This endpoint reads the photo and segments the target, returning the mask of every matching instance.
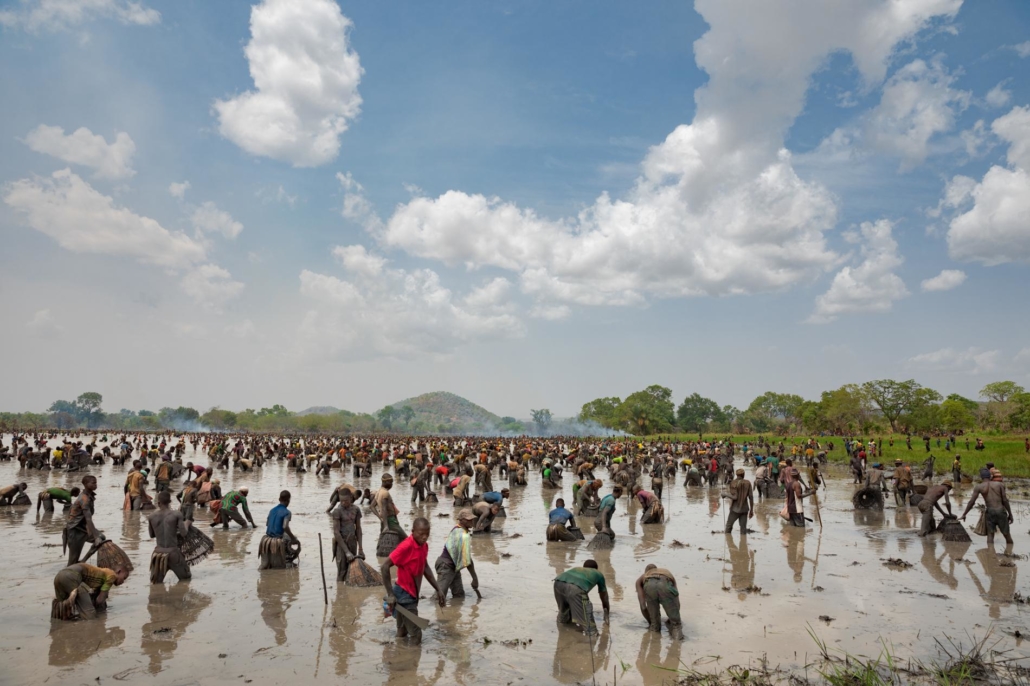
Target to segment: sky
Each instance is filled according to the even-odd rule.
[[[436,390],[456,392],[500,415],[523,417],[542,406],[566,417],[597,396],[624,396],[655,383],[671,388],[677,401],[694,392],[741,408],[767,390],[817,399],[822,391],[878,378],[914,379],[941,392],[975,397],[985,383],[1008,378],[1030,386],[1030,324],[1026,302],[1030,238],[1030,3],[1014,0],[706,0],[691,2],[395,2],[312,0],[175,0],[0,0],[0,263],[0,315],[5,388],[0,410],[37,411],[88,390],[103,393],[105,409],[309,407],[323,404],[367,413],[401,399]]]

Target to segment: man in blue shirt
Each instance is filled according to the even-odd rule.
[[[570,522],[573,529],[577,528],[573,514],[565,508],[565,503],[563,499],[559,498],[556,502],[556,507],[549,514],[549,524],[546,533],[546,539],[549,541],[574,541],[579,539],[573,532],[569,531],[568,526]]]
[[[259,547],[259,553],[261,557],[261,564],[260,569],[281,568],[293,564],[299,554],[301,546],[289,526],[292,515],[288,508],[292,496],[288,490],[284,490],[280,493],[279,504],[270,510],[266,524],[266,534]]]
[[[623,490],[621,486],[615,486],[612,492],[601,499],[599,507],[599,513],[595,521],[595,528],[601,533],[607,533],[613,540],[615,535],[610,525],[615,509],[617,499],[621,497]]]

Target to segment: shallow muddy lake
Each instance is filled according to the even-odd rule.
[[[1005,556],[1003,543],[991,551],[977,535],[969,545],[917,538],[918,509],[896,507],[889,496],[885,512],[853,511],[850,480],[832,471],[829,491],[806,503],[806,514],[814,520],[805,531],[786,526],[778,516],[782,500],[759,503],[750,536],[720,534],[725,514],[719,489],[676,487],[666,490],[666,524],[640,525],[638,504],[621,498],[613,523],[617,536],[614,549],[592,553],[585,543],[547,543],[544,538],[548,512],[557,496],[571,502],[571,476],[560,491],[542,491],[537,473],[506,502],[508,517],[495,521],[495,533],[474,536],[472,548],[484,598],[477,601],[465,577],[466,597],[441,608],[424,599],[419,611],[432,622],[421,649],[395,643],[393,621],[382,619],[382,588],[352,589],[336,582],[326,510],[331,489],[345,480],[339,471],[327,478],[287,471],[285,463],[272,462],[253,472],[216,471],[224,492],[247,485],[257,529],[210,529],[207,510],[198,510],[198,526],[215,538],[215,552],[193,570],[193,580],[150,586],[147,571],[152,546],[144,513],[121,511],[125,467],[92,467],[99,480],[95,522],[132,557],[136,570],[125,584],[112,590],[109,612],[96,621],[50,622],[53,576],[64,567],[60,544],[65,513],[35,514],[35,495],[45,487],[76,485],[81,473],[21,471],[17,462],[0,463],[0,485],[28,481],[32,508],[0,507],[0,534],[5,542],[1,683],[271,684],[344,677],[361,684],[590,683],[660,684],[672,682],[681,664],[705,670],[761,662],[804,670],[818,652],[808,627],[832,648],[875,657],[884,638],[898,655],[920,659],[939,657],[936,637],[967,645],[990,630],[995,648],[1030,663],[1030,646],[1012,634],[1030,634],[1026,606],[1013,602],[1014,594],[1030,595],[1019,573],[1030,547],[1024,486],[1013,487],[1015,556]],[[594,556],[607,579],[612,603],[611,622],[592,643],[581,632],[557,624],[551,582],[557,574]],[[685,641],[646,632],[633,587],[648,562],[674,571],[679,582]],[[293,529],[303,543],[300,567],[259,572],[257,550],[266,516],[283,487],[292,492]],[[417,514],[431,520],[430,563],[437,557],[453,521],[451,504],[442,492],[440,504],[410,507],[407,479],[400,479],[393,490],[406,531]],[[363,518],[366,552],[373,555],[379,523],[369,513]],[[329,605],[324,605],[318,556],[320,531],[325,545]],[[955,491],[952,507],[960,512],[970,487]],[[889,557],[904,560],[912,567],[896,570],[883,564]],[[379,486],[379,468],[355,486]],[[188,450],[183,459],[208,464]],[[598,621],[602,607],[592,592]],[[588,542],[594,529],[583,521]]]

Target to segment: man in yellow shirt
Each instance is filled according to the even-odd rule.
[[[106,610],[106,602],[111,587],[122,585],[129,573],[121,567],[115,570],[97,567],[86,563],[77,563],[62,570],[53,578],[56,598],[53,604],[52,618],[71,619],[75,617],[72,607],[77,607],[80,618],[91,619],[96,617],[97,612]]]

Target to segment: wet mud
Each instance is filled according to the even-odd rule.
[[[293,683],[300,679],[345,677],[361,684],[591,683],[669,684],[681,665],[704,664],[707,669],[760,663],[802,670],[819,652],[807,632],[809,627],[829,646],[858,655],[876,655],[886,638],[898,655],[932,660],[936,655],[935,635],[970,641],[990,630],[1008,658],[1028,660],[1027,606],[1012,599],[1030,595],[1020,572],[1029,548],[1026,502],[1015,502],[1015,551],[1006,556],[1003,539],[992,551],[980,536],[965,544],[916,537],[919,515],[915,508],[896,508],[890,496],[885,511],[854,511],[850,500],[854,488],[842,474],[829,478],[829,492],[805,503],[811,522],[805,530],[788,527],[778,516],[782,500],[760,502],[748,536],[720,534],[726,511],[718,489],[679,486],[666,490],[666,523],[641,526],[637,504],[622,498],[612,525],[617,535],[613,550],[587,551],[593,528],[589,521],[580,522],[588,540],[574,543],[545,542],[546,514],[557,496],[571,501],[571,479],[558,491],[541,489],[538,475],[506,501],[508,518],[495,522],[496,533],[473,536],[472,548],[484,598],[478,601],[466,582],[467,597],[442,608],[424,599],[419,612],[433,622],[420,649],[395,641],[393,621],[381,617],[382,588],[350,588],[335,581],[326,509],[331,488],[345,480],[338,471],[328,478],[290,472],[280,462],[252,472],[218,472],[224,491],[249,485],[251,509],[259,529],[210,529],[207,510],[198,510],[198,525],[215,539],[216,551],[193,570],[193,580],[152,586],[146,574],[152,549],[144,514],[121,511],[125,467],[93,467],[99,479],[96,523],[131,556],[137,571],[111,594],[109,611],[96,621],[61,622],[49,620],[53,576],[64,567],[59,538],[66,518],[59,504],[54,514],[35,513],[35,495],[45,487],[75,485],[81,473],[20,471],[17,462],[0,464],[0,484],[28,481],[32,508],[0,507],[4,586],[0,683],[153,683],[158,684]],[[611,621],[593,640],[571,627],[558,626],[551,582],[557,574],[594,556],[607,579],[612,603]],[[685,641],[648,632],[635,596],[634,582],[649,562],[673,571],[679,583]],[[304,545],[298,569],[259,572],[257,550],[266,516],[283,487],[292,491],[293,529]],[[393,489],[406,531],[417,514],[431,520],[430,563],[438,556],[452,521],[447,496],[436,504],[408,507],[410,491],[402,478]],[[323,604],[317,533],[324,540],[329,606]],[[374,552],[378,522],[365,514],[365,549]],[[952,504],[960,511],[970,486],[957,490]],[[379,484],[379,471],[356,482],[362,488]],[[601,604],[592,593],[598,620]],[[965,526],[972,531],[976,510]]]

